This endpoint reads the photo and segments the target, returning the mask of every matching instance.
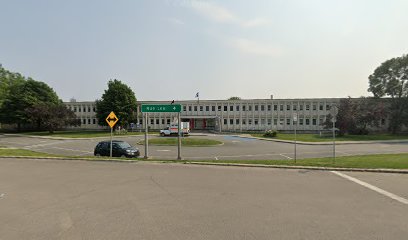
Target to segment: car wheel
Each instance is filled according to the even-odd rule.
[[[160,133],[160,136],[164,137],[166,135],[164,133]]]

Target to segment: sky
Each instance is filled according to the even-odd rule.
[[[135,93],[138,100],[192,100],[198,91],[201,99],[226,99],[232,96],[238,96],[244,99],[264,99],[273,95],[275,99],[294,98],[355,97],[368,96],[368,76],[385,60],[408,53],[408,1],[404,0],[247,0],[84,0],[0,0],[0,63],[7,69],[44,82],[54,89],[62,100],[92,101],[101,98],[110,79],[117,79],[128,85]]]

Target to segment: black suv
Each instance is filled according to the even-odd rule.
[[[129,157],[129,158],[133,157],[137,157],[141,154],[137,148],[131,146],[131,145],[124,141],[113,140],[112,143],[112,156],[115,157]],[[98,143],[94,150],[94,155],[97,156],[110,156],[110,141],[103,141]]]

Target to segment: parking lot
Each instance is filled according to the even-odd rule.
[[[213,160],[234,159],[294,159],[294,144],[260,140],[228,135],[219,135],[209,134],[205,136],[190,136],[190,138],[201,138],[214,139],[223,142],[223,145],[207,147],[182,147],[182,151],[181,156],[185,159],[190,159],[194,160],[201,159],[209,159]],[[0,146],[13,147],[54,154],[68,156],[92,156],[94,148],[99,141],[107,140],[110,138],[77,139],[71,139],[59,140],[43,138],[35,138],[24,136],[10,136],[0,135]],[[408,142],[403,142],[399,143],[380,143],[358,144],[336,145],[336,156],[343,156],[386,153],[401,153],[408,152]],[[331,157],[333,153],[333,149],[332,145],[307,145],[297,144],[297,158]],[[156,159],[177,159],[177,146],[149,146],[149,157]],[[144,156],[144,146],[136,144],[143,140],[145,136],[133,136],[118,138],[138,147],[141,152],[141,156]],[[150,139],[158,136],[149,136]]]
[[[343,176],[339,176],[337,172],[230,167],[198,166],[175,164],[93,162],[66,160],[3,159],[0,163],[0,239],[167,239],[325,239],[357,239],[361,240],[384,239],[405,239],[408,235],[408,175],[392,174],[342,172]],[[344,175],[363,182],[365,186],[347,179]],[[369,186],[375,187],[384,192],[373,191]],[[401,199],[392,199],[393,194]]]

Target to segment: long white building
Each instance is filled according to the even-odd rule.
[[[302,131],[315,131],[324,130],[322,125],[330,111],[331,107],[339,104],[340,98],[323,98],[321,99],[260,99],[226,100],[189,100],[177,101],[174,103],[182,105],[181,117],[183,122],[190,122],[190,129],[195,130],[233,131],[237,132],[244,131],[264,131],[270,129],[285,131],[294,130],[295,124],[292,118],[296,112],[298,120],[297,130]],[[90,129],[101,129],[105,127],[99,126],[95,114],[95,102],[66,102],[67,107],[75,112],[75,113],[81,121],[81,128]],[[177,113],[149,113],[148,118],[148,126],[152,129],[162,129],[168,126],[177,117]],[[137,119],[134,125],[144,129],[145,125],[143,114],[140,110],[142,104],[170,104],[170,101],[140,101],[137,106]],[[385,119],[381,121],[381,128],[386,128],[386,121]]]

